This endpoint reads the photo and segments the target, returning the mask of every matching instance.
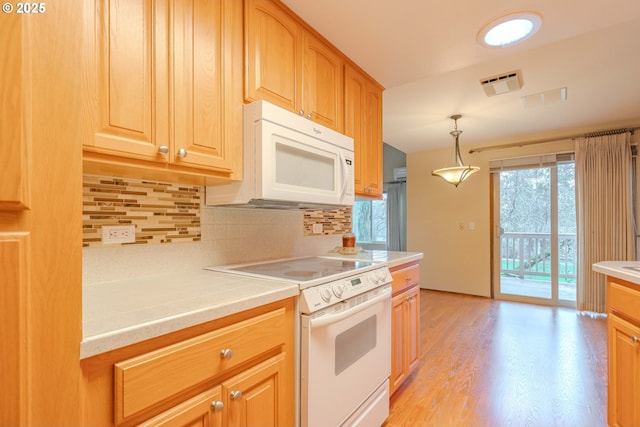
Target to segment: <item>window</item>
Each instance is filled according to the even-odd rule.
[[[356,240],[357,244],[372,244],[386,248],[387,238],[387,194],[384,192],[382,200],[376,200],[360,199],[355,201],[352,212],[353,232],[356,236]]]

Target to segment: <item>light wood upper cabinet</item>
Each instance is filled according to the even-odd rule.
[[[345,68],[344,89],[345,94],[344,133],[354,139],[355,163],[355,195],[372,198],[382,198],[383,186],[382,155],[383,151],[382,142],[382,88],[374,81],[353,66],[347,64]]]
[[[245,40],[246,52],[245,75],[245,102],[265,100],[331,128],[343,132],[343,69],[344,59],[341,53],[316,35],[298,19],[282,6],[270,0],[245,0]]]
[[[298,97],[301,90],[300,84],[301,64],[299,41],[300,26],[289,14],[269,0],[245,0],[245,38],[246,52],[245,75],[245,100],[249,102],[260,100],[265,100],[286,109],[298,113]]]
[[[343,130],[344,103],[343,90],[343,76],[344,60],[334,49],[310,33],[306,32],[303,35],[303,57],[304,61],[303,76],[302,109],[307,117],[323,125],[339,131]]]
[[[93,131],[84,143],[85,159],[85,172],[113,172],[114,176],[124,172],[135,177],[163,175],[167,178],[185,176],[207,176],[230,179],[241,179],[242,55],[242,3],[232,0],[175,2],[163,1],[95,0],[93,13],[87,21],[87,54],[95,73],[90,73],[87,88]]]
[[[168,120],[169,116],[168,95],[169,74],[167,21],[169,12],[167,1],[161,1],[154,5],[150,2],[121,0],[95,0],[93,25],[89,25],[87,42],[92,44],[88,52],[91,56],[91,64],[95,66],[95,73],[90,73],[90,93],[95,102],[93,106],[94,136],[83,143],[85,150],[121,155],[150,160],[162,159],[158,152],[160,146],[169,146],[169,133]]]
[[[172,136],[173,148],[170,152],[169,163],[214,169],[239,174],[241,154],[241,127],[242,109],[241,94],[242,86],[240,75],[242,68],[242,4],[235,0],[223,0],[213,1],[197,0],[189,2],[174,2],[173,19],[174,26],[172,55],[174,76],[172,89],[174,130]],[[188,154],[184,157],[180,155],[182,148]]]

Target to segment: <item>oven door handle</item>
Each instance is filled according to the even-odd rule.
[[[391,295],[391,287],[386,288],[381,294],[376,296],[371,299],[336,314],[329,314],[316,318],[310,318],[310,326],[319,328],[335,323],[351,316],[355,313],[374,305],[386,299],[389,299]]]

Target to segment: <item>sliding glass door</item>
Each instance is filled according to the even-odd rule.
[[[559,159],[552,155],[492,162],[494,239],[493,246],[493,292],[495,298],[500,299],[556,305],[575,306],[576,296],[576,245],[574,164],[571,158]]]

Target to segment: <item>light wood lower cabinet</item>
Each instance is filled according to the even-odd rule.
[[[284,416],[286,409],[284,396],[279,395],[285,370],[284,355],[280,354],[222,383],[223,391],[223,402],[225,402],[227,427],[250,427],[254,426],[277,427],[284,424]]]
[[[140,424],[140,427],[222,427],[222,411],[224,407],[222,400],[222,386],[217,386],[186,401],[170,409],[147,421]]]
[[[198,426],[207,427],[250,427],[254,426],[277,427],[283,423],[282,415],[287,410],[283,404],[285,399],[279,396],[279,390],[286,367],[284,354],[279,354],[258,365],[251,368],[211,389],[177,405],[140,425],[146,427],[194,427]]]
[[[608,315],[608,367],[609,371],[608,390],[608,424],[613,427],[633,427],[640,426],[640,286],[616,279],[609,278],[607,287]]]
[[[392,395],[398,388],[419,365],[419,341],[420,337],[419,320],[420,309],[419,304],[419,274],[418,263],[401,266],[391,270],[393,279],[392,314],[392,347],[390,389]]]
[[[294,426],[293,299],[289,299],[221,319],[88,359],[83,362],[86,408],[84,416],[87,425],[98,426],[196,426]]]

